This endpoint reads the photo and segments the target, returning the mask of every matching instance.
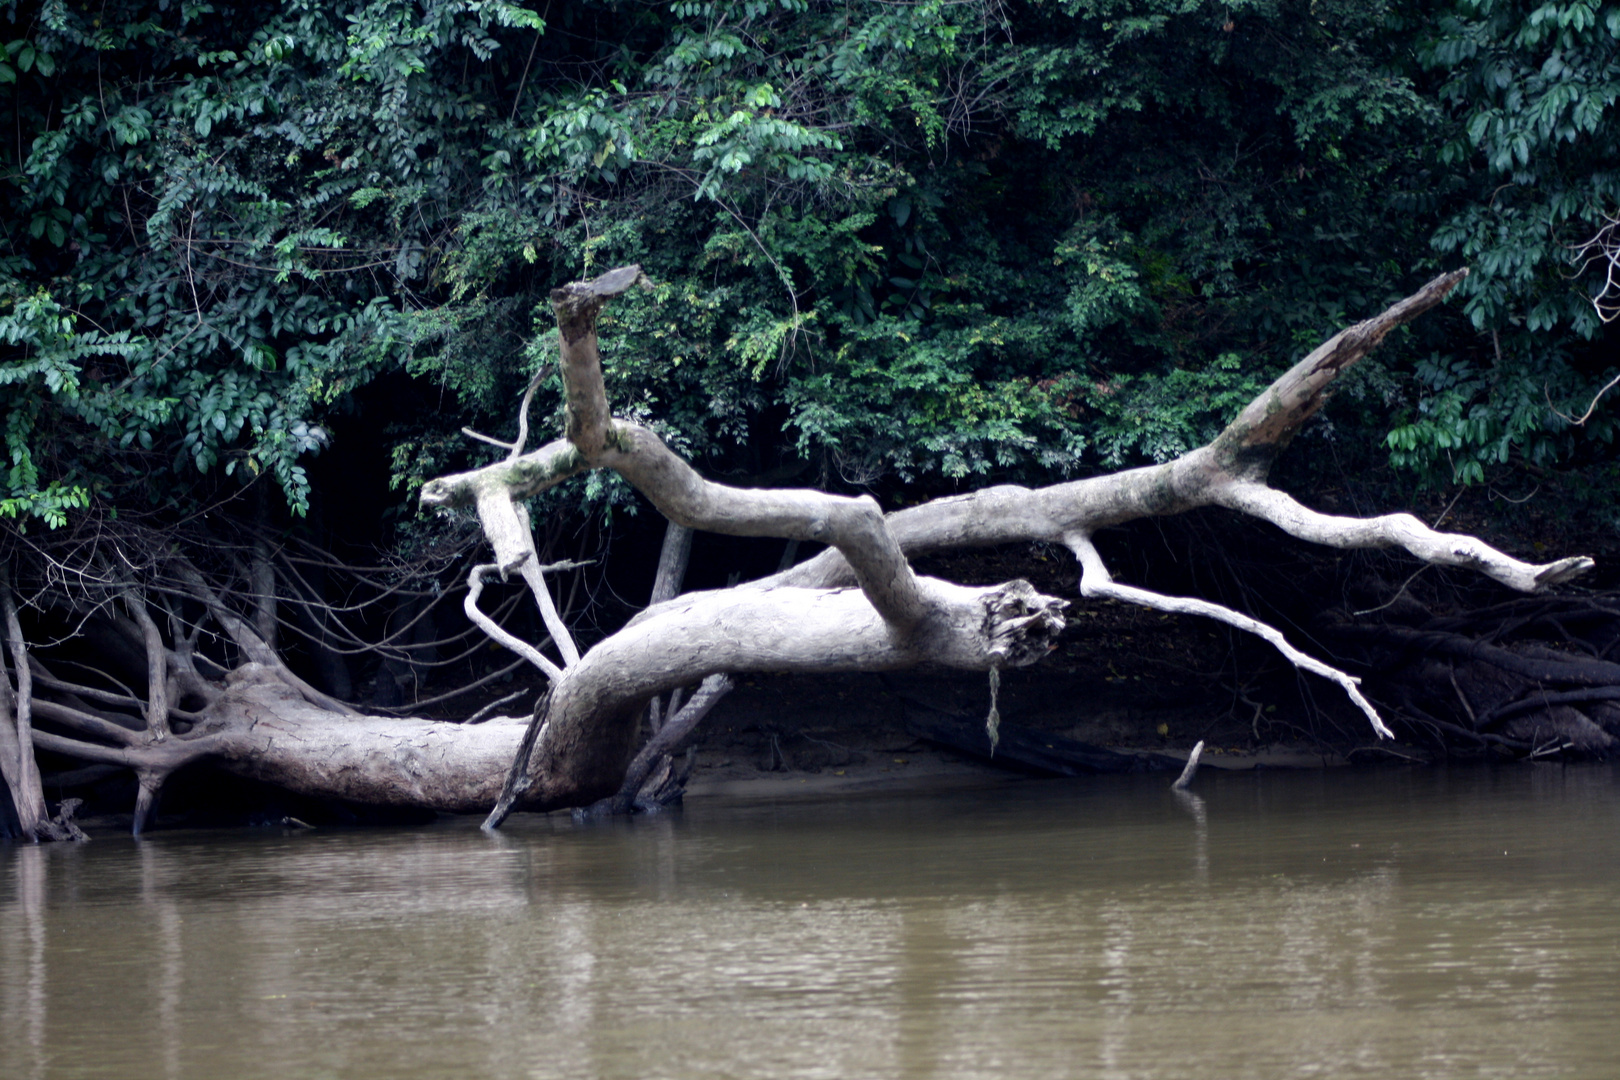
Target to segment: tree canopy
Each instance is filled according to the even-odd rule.
[[[1478,482],[1515,467],[1609,466],[1610,414],[1570,425],[1609,374],[1612,343],[1590,302],[1603,277],[1581,267],[1578,249],[1620,205],[1613,108],[1620,81],[1620,6],[1599,3],[1126,0],[816,4],[805,0],[531,5],[495,0],[246,3],[7,3],[0,94],[14,119],[4,158],[0,315],[7,471],[0,509],[12,528],[57,526],[84,510],[185,516],[265,475],[300,515],[312,499],[307,469],[361,389],[384,378],[385,440],[402,506],[428,476],[499,457],[460,428],[511,440],[511,406],[552,349],[541,302],[549,285],[635,260],[658,286],[619,305],[604,332],[636,344],[607,358],[613,400],[717,476],[795,475],[832,489],[931,492],[994,479],[1052,479],[1171,457],[1208,440],[1256,390],[1334,328],[1459,262],[1472,268],[1461,313],[1416,327],[1343,393],[1328,421],[1427,483]],[[547,496],[575,509],[631,499],[625,486],[593,476]],[[559,408],[556,376],[542,376],[538,410]]]

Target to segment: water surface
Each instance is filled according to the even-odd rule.
[[[411,830],[186,832],[42,847],[0,846],[0,1078],[141,1078],[684,1077],[1615,1077],[1620,1071],[1620,775],[1612,767],[1199,775],[1196,799],[1175,798],[1158,777],[1027,783],[962,792],[803,803],[695,802],[680,816],[577,828],[563,816],[523,819],[492,840],[467,821]]]

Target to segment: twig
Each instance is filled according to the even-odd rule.
[[[466,718],[463,723],[468,725],[480,723],[487,719],[494,714],[495,710],[520,697],[527,691],[518,690],[504,696],[488,704]]]
[[[1431,564],[1424,563],[1406,579],[1391,598],[1384,603],[1371,608],[1352,611],[1351,615],[1356,617],[1376,613],[1392,606],[1403,596],[1410,585],[1419,575],[1429,568]]]
[[[1454,664],[1448,666],[1448,674],[1450,682],[1471,724],[1477,728],[1479,726],[1478,719],[1471,704],[1458,683]]]

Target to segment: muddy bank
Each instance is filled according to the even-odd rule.
[[[910,673],[832,678],[758,678],[741,683],[692,741],[694,769],[687,794],[768,797],[1025,782],[1032,774],[1006,758],[994,763],[919,735],[919,729],[950,719],[982,726],[989,704],[987,680],[944,673]],[[1003,726],[1143,757],[1183,761],[1196,741],[1206,742],[1203,766],[1216,769],[1315,768],[1344,764],[1355,756],[1318,739],[1297,737],[1309,723],[1239,706],[1241,714],[1194,673],[1172,671],[1162,654],[1150,668],[1147,645],[1119,637],[1119,645],[1138,649],[1133,669],[1094,650],[1076,649],[1097,671],[1036,670],[1003,673],[998,704]],[[1154,653],[1173,653],[1178,628],[1161,625]]]

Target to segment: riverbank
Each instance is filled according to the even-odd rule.
[[[836,768],[807,771],[788,769],[765,771],[716,753],[711,761],[698,761],[688,785],[687,798],[697,800],[714,797],[773,800],[891,792],[925,793],[1008,784],[1036,782],[1042,779],[916,742]],[[1256,750],[1206,748],[1199,768],[1235,772],[1274,769],[1298,770],[1338,767],[1349,763],[1343,756],[1321,753],[1308,747],[1279,745]],[[1168,755],[1185,759],[1186,751],[1167,751]],[[1174,778],[1172,774],[1165,777],[1166,786]]]
[[[693,767],[687,797],[787,798],[861,792],[930,790],[1028,781],[1033,776],[1005,757],[992,760],[932,741],[919,731],[952,719],[972,729],[985,721],[989,692],[985,678],[952,672],[905,672],[833,677],[756,677],[742,680],[692,739]],[[1311,769],[1340,766],[1362,756],[1352,742],[1342,747],[1283,735],[1308,729],[1276,711],[1238,714],[1192,681],[1109,675],[1110,657],[1087,651],[1085,668],[1059,661],[1003,674],[997,703],[1003,726],[1148,759],[1184,761],[1195,742],[1206,742],[1202,767],[1224,770]],[[1158,650],[1175,649],[1178,627],[1149,614],[1161,635]],[[1137,646],[1137,673],[1153,660],[1151,647]],[[1391,761],[1408,759],[1409,751],[1390,747],[1378,756]]]

